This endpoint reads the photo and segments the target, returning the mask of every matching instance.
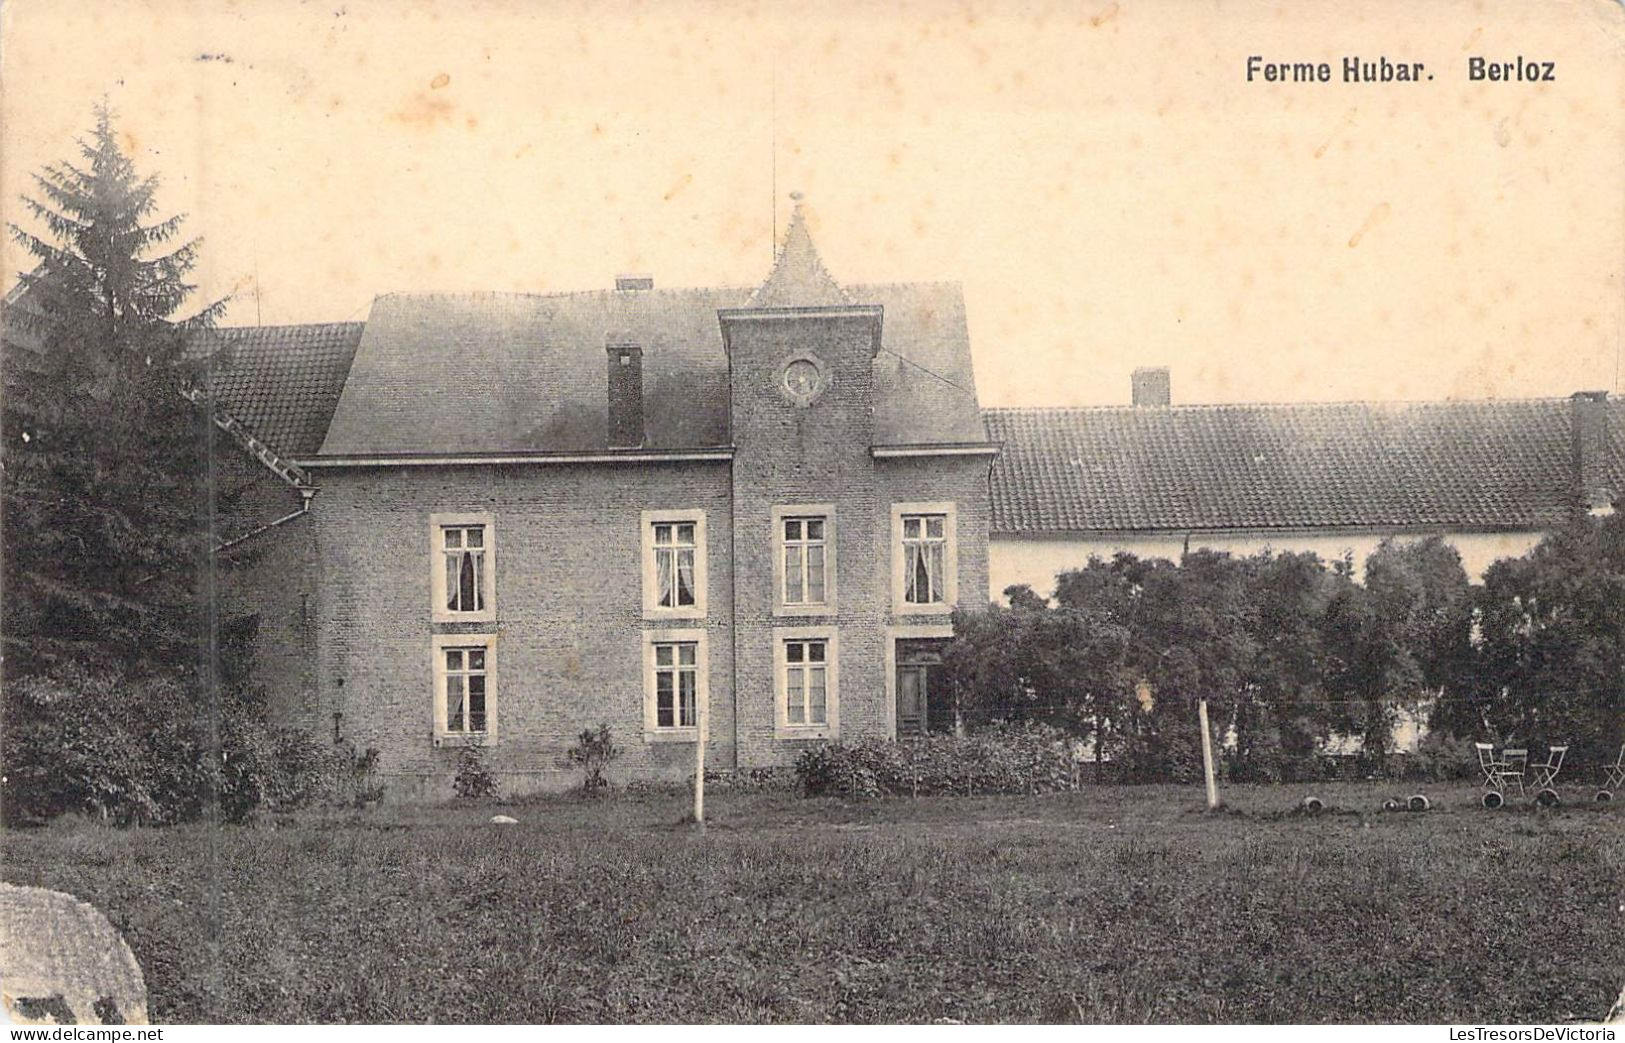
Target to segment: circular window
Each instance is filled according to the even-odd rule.
[[[822,365],[816,359],[809,357],[802,357],[791,360],[785,367],[781,379],[783,390],[791,401],[799,405],[808,405],[823,391],[827,383]]]

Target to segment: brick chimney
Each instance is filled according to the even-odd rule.
[[[1609,513],[1621,490],[1610,487],[1608,463],[1613,451],[1607,391],[1582,391],[1571,394],[1571,429],[1574,476],[1579,509],[1594,514]]]
[[[1168,406],[1171,402],[1170,370],[1166,367],[1138,367],[1132,372],[1132,403],[1136,406]]]
[[[608,403],[607,422],[608,444],[610,448],[635,448],[644,445],[645,433],[642,370],[642,349],[640,345],[622,340],[611,340],[606,344],[608,367]]]

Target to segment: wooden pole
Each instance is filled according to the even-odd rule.
[[[705,766],[705,757],[708,729],[708,700],[701,700],[698,709],[695,768],[693,816],[698,830],[702,835],[705,831],[704,808]]]
[[[1207,700],[1204,698],[1199,700],[1199,718],[1201,731],[1203,763],[1206,786],[1207,807],[1211,810],[1216,809],[1219,805],[1215,776],[1209,724]]]

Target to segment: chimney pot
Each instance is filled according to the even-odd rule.
[[[1132,403],[1136,406],[1167,406],[1171,404],[1171,386],[1170,371],[1168,367],[1140,367],[1133,370],[1131,383],[1132,389]]]

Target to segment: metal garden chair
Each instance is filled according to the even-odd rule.
[[[1520,796],[1525,796],[1525,777],[1528,754],[1527,748],[1503,748],[1501,756],[1501,766],[1498,770],[1498,774],[1502,780],[1515,784]]]
[[[1477,752],[1479,765],[1484,776],[1483,787],[1487,790],[1500,790],[1503,785],[1500,775],[1500,769],[1505,767],[1505,763],[1495,759],[1492,744],[1475,741],[1474,745]]]
[[[1550,747],[1547,760],[1543,763],[1532,765],[1528,768],[1532,774],[1532,781],[1537,790],[1552,787],[1561,769],[1562,763],[1568,749],[1568,745],[1555,745]]]
[[[1608,789],[1625,787],[1625,744],[1622,744],[1615,762],[1611,765],[1604,765],[1606,776],[1604,787]]]

